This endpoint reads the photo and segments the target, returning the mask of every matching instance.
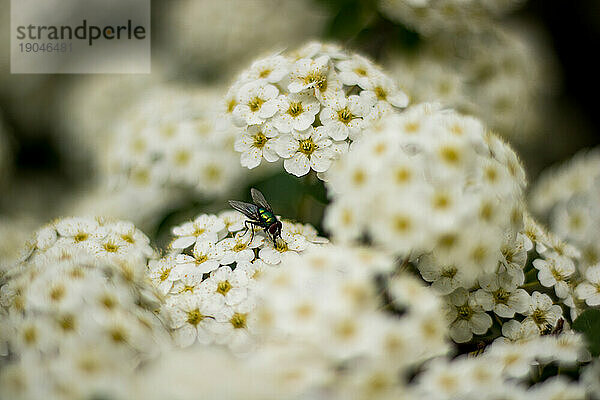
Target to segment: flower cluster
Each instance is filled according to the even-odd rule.
[[[582,265],[583,269],[600,262],[600,207],[600,154],[598,149],[581,152],[565,164],[551,169],[543,173],[530,193],[531,206],[538,215],[548,218],[551,229],[560,237],[574,244],[582,253]]]
[[[567,368],[587,358],[580,335],[570,332],[546,336],[521,336],[518,323],[504,329],[508,337],[497,340],[476,357],[446,357],[449,347],[444,338],[447,333],[438,296],[409,274],[398,272],[398,265],[382,252],[370,249],[328,245],[311,248],[300,256],[288,260],[278,268],[265,269],[256,282],[255,332],[261,341],[246,357],[238,358],[218,347],[197,346],[183,352],[171,352],[150,365],[140,378],[138,397],[152,399],[172,398],[193,399],[199,386],[207,397],[224,397],[230,399],[392,399],[396,398],[417,399],[497,398],[508,395],[516,399],[570,398],[583,400],[586,395],[584,386],[559,377],[531,386],[530,379],[535,364],[539,368],[554,364]],[[164,385],[165,381],[171,382],[176,376],[178,385]],[[235,382],[231,382],[230,375],[235,374]]]
[[[423,372],[417,376],[417,382],[412,393],[415,398],[425,398],[439,400],[487,398],[534,399],[572,399],[582,400],[586,398],[586,388],[581,382],[573,382],[562,376],[556,376],[528,388],[533,365],[543,368],[548,365],[557,364],[564,367],[576,365],[577,356],[585,352],[581,339],[577,334],[566,333],[559,336],[540,337],[527,342],[511,343],[501,342],[495,343],[481,355],[477,357],[460,356],[454,359],[437,359],[426,365]]]
[[[226,103],[234,123],[243,128],[235,143],[235,149],[241,153],[241,165],[250,168],[258,167],[264,157],[269,163],[283,158],[286,171],[297,176],[306,175],[311,169],[317,172],[323,172],[329,169],[333,160],[347,151],[348,143],[361,137],[371,120],[378,118],[380,114],[393,109],[405,107],[408,103],[408,98],[384,72],[370,60],[358,55],[345,53],[337,46],[313,42],[288,55],[279,54],[255,61],[248,69],[242,72],[226,96]]]
[[[223,121],[218,110],[218,95],[214,92],[206,89],[193,92],[175,87],[158,87],[133,105],[130,113],[114,127],[114,131],[106,149],[103,175],[109,177],[117,187],[132,185],[164,188],[166,191],[179,188],[194,190],[209,196],[223,193],[230,188],[243,171],[235,165],[235,153],[233,149],[234,131],[231,126]]]
[[[379,9],[387,17],[393,20],[407,25],[422,34],[427,35],[443,32],[459,33],[467,31],[478,31],[490,24],[491,20],[498,18],[516,8],[524,0],[419,0],[379,0]]]
[[[104,396],[111,398],[128,398],[127,392],[131,390],[130,383],[139,364],[153,357],[163,344],[168,343],[168,334],[152,311],[160,305],[158,293],[145,279],[145,259],[136,255],[136,249],[121,253],[121,257],[111,257],[95,250],[102,241],[102,227],[93,228],[91,221],[80,221],[76,228],[89,237],[80,245],[72,243],[77,236],[64,231],[73,227],[75,221],[56,222],[55,227],[42,229],[36,236],[37,247],[33,255],[7,272],[5,282],[0,288],[0,359],[0,398],[46,398],[77,399]],[[121,229],[122,235],[135,240],[140,238]],[[120,230],[116,224],[112,229],[104,225],[104,232]],[[63,250],[62,255],[58,255],[59,248]]]
[[[460,279],[459,283],[443,283],[451,290],[460,286],[469,288],[481,274],[495,273],[502,258],[501,245],[518,232],[522,224],[522,191],[525,184],[524,172],[519,160],[511,148],[485,129],[480,121],[431,104],[422,104],[408,109],[401,114],[389,115],[380,120],[327,174],[327,182],[333,201],[326,211],[325,225],[335,238],[344,241],[364,238],[405,258],[414,258],[428,253],[435,265],[452,266],[450,271],[429,272],[432,280],[452,276]],[[423,268],[427,269],[427,262],[423,259]]]
[[[222,395],[232,399],[242,398],[281,399],[304,398],[320,393],[331,399],[354,398],[358,399],[393,398],[403,392],[403,382],[398,378],[423,361],[447,352],[446,331],[437,297],[415,279],[407,275],[393,273],[395,266],[391,258],[365,248],[349,248],[326,245],[312,247],[298,257],[290,258],[282,262],[280,268],[266,268],[255,283],[255,303],[252,321],[259,343],[247,357],[235,359],[214,349],[195,349],[194,356],[202,366],[210,361],[211,371],[203,370],[202,377],[191,374],[181,388],[149,386],[149,398],[172,397],[173,389],[188,394],[187,385],[200,380],[207,393],[213,393],[226,376],[220,373],[229,367],[236,376],[236,385],[225,385]],[[189,364],[176,362],[182,355],[173,354],[161,364],[156,365],[145,380],[152,381],[152,376],[169,376]],[[380,294],[383,288],[390,299],[384,301]],[[257,378],[262,383],[243,385]]]
[[[462,36],[460,50],[453,51],[452,39],[444,37],[432,38],[420,46],[419,51],[412,55],[402,54],[392,57],[387,67],[415,102],[435,101],[479,118],[491,128],[517,145],[536,143],[544,137],[539,133],[547,118],[545,113],[554,94],[555,84],[553,61],[544,45],[525,29],[508,29],[501,25],[482,34]]]
[[[146,263],[148,259],[154,257],[155,253],[149,242],[149,238],[134,226],[132,222],[108,219],[85,217],[70,217],[56,220],[36,231],[31,239],[27,242],[22,261],[39,264],[44,264],[67,259],[76,259],[81,256],[88,255],[105,260],[128,264],[131,261]]]
[[[505,241],[501,248],[502,257],[495,272],[481,275],[474,282],[459,268],[436,263],[431,255],[421,256],[414,266],[425,280],[432,283],[432,288],[445,296],[446,317],[450,327],[450,336],[455,342],[462,343],[475,341],[485,345],[502,335],[506,341],[519,341],[532,339],[555,332],[568,331],[569,321],[574,321],[587,305],[596,305],[595,286],[600,277],[600,267],[596,273],[590,267],[587,280],[583,280],[578,261],[579,253],[575,248],[559,240],[552,234],[544,229],[530,217],[526,215],[523,229],[511,240]],[[563,308],[571,312],[563,315]]]
[[[173,228],[173,233],[176,237],[170,245],[172,252],[159,260],[150,262],[148,272],[150,279],[165,297],[166,303],[162,310],[172,330],[176,345],[189,346],[197,341],[204,344],[213,343],[225,344],[238,353],[248,351],[253,345],[253,326],[256,278],[263,270],[286,264],[310,247],[324,241],[311,226],[283,221],[281,236],[275,243],[261,231],[244,230],[245,217],[236,211],[225,211],[218,215],[202,214],[192,221]]]

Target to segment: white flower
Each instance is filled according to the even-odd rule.
[[[339,62],[338,67],[340,71],[339,76],[344,85],[351,86],[357,85],[363,89],[367,89],[370,85],[369,82],[377,75],[379,71],[371,61],[359,55],[355,55],[350,59]]]
[[[346,97],[343,93],[339,93],[336,97],[327,103],[327,106],[322,109],[320,115],[320,120],[327,134],[334,140],[343,140],[347,138],[354,139],[359,136],[363,128],[364,123],[363,119],[369,112],[372,105],[371,101],[362,95],[353,95]]]
[[[292,93],[297,93],[309,88],[315,88],[320,89],[327,81],[327,76],[329,69],[329,57],[325,56],[322,56],[314,60],[307,58],[303,58],[295,62],[290,73],[290,79],[291,81],[288,86],[288,90]]]
[[[214,298],[205,297],[195,294],[188,294],[168,297],[165,308],[170,320],[170,326],[173,330],[175,342],[181,347],[186,347],[192,345],[197,339],[200,343],[207,344],[213,342],[214,338],[209,328],[216,323],[214,318],[221,315],[222,305],[216,302]]]
[[[498,362],[499,366],[503,371],[503,373],[511,377],[520,378],[527,376],[530,373],[534,357],[531,347],[517,343],[504,342],[500,341],[496,341],[487,348],[485,355]]]
[[[239,304],[247,298],[248,294],[248,289],[249,280],[247,274],[242,270],[233,270],[228,266],[222,266],[210,274],[212,275],[203,282],[202,290],[214,297],[222,298],[227,305],[232,305]]]
[[[527,391],[526,398],[534,400],[583,400],[587,398],[585,387],[580,382],[572,382],[563,376],[553,376],[546,380],[533,386]]]
[[[263,157],[269,162],[274,162],[279,158],[274,147],[278,133],[274,128],[267,124],[248,126],[241,135],[235,140],[234,147],[235,150],[242,153],[241,158],[241,165],[250,169],[259,166]]]
[[[459,366],[444,359],[437,359],[426,364],[425,371],[418,378],[418,389],[421,394],[421,398],[447,399],[462,398],[461,394],[467,392],[470,382],[465,377],[467,372],[465,363]]]
[[[89,239],[98,239],[103,236],[102,232],[99,232],[100,225],[95,219],[89,218],[81,218],[74,217],[70,218],[66,218],[62,219],[55,224],[56,230],[59,235],[64,238],[70,238],[73,243],[79,243],[87,241]]]
[[[555,361],[560,365],[573,365],[580,361],[590,361],[590,356],[587,351],[584,337],[582,333],[571,331],[566,331],[556,335],[548,335],[538,340],[538,344],[537,355],[541,362],[548,363]]]
[[[219,213],[218,216],[223,221],[228,232],[237,232],[244,229],[244,224],[246,217],[241,213],[237,211],[231,210],[227,210]]]
[[[254,343],[251,335],[251,331],[253,327],[253,312],[255,305],[254,300],[248,297],[245,301],[223,309],[223,313],[216,317],[217,324],[213,326],[216,342],[220,344],[226,344],[230,349],[236,353],[242,353],[250,351]]]
[[[177,255],[176,260],[177,264],[174,269],[177,277],[190,271],[195,271],[202,274],[211,272],[219,267],[219,261],[224,254],[223,250],[213,242],[209,241],[198,241],[194,246],[192,254],[194,256],[189,256],[185,254],[181,254]]]
[[[238,92],[238,103],[235,107],[233,113],[233,120],[236,125],[241,126],[262,124],[267,119],[273,116],[277,110],[277,95],[280,93],[276,87],[263,81],[252,81],[242,86]]]
[[[575,266],[572,260],[566,257],[556,256],[551,256],[545,259],[537,259],[533,261],[533,266],[540,271],[538,273],[538,278],[541,284],[546,287],[554,287],[557,297],[564,298],[569,295],[569,286],[567,280],[575,271]]]
[[[155,287],[157,287],[162,294],[166,294],[171,290],[173,283],[177,278],[171,273],[176,264],[175,256],[168,256],[157,260],[150,260],[148,267],[148,275]]]
[[[299,234],[295,234],[291,232],[284,226],[281,233],[281,237],[278,239],[276,244],[269,240],[264,241],[264,247],[259,250],[259,258],[265,262],[272,265],[279,264],[282,260],[284,261],[291,257],[295,256],[300,252],[305,250],[309,245],[309,243],[305,237]]]
[[[290,63],[288,59],[280,55],[273,56],[255,61],[249,68],[241,74],[240,80],[246,82],[250,81],[263,80],[272,84],[275,84],[279,82],[288,74],[290,67]]]
[[[497,274],[490,274],[479,277],[479,281],[481,288],[475,292],[475,300],[487,311],[493,311],[499,316],[505,318],[513,318],[515,312],[522,313],[528,309],[529,303],[529,294],[523,289],[518,288],[505,276]]]
[[[403,108],[408,106],[409,102],[408,96],[401,90],[397,86],[394,80],[381,72],[377,72],[364,82],[362,88],[365,89],[365,95],[371,98],[376,102],[382,102],[398,108]]]
[[[533,321],[541,331],[551,330],[556,324],[558,320],[562,315],[562,310],[560,306],[553,304],[552,299],[545,294],[540,293],[536,291],[531,295],[531,302],[528,309],[523,313],[528,316],[524,322],[528,320]]]
[[[221,250],[222,254],[220,262],[222,265],[226,265],[234,263],[252,262],[255,258],[254,249],[262,245],[264,238],[258,235],[255,235],[250,243],[248,239],[248,234],[237,233],[233,238],[227,238],[220,241],[217,245]]]
[[[443,295],[449,294],[459,287],[470,287],[472,283],[472,278],[462,269],[460,269],[453,265],[449,266],[445,266],[436,261],[432,255],[425,255],[420,257],[417,266],[423,278],[427,281],[432,283],[432,287],[439,293]]]
[[[310,95],[299,93],[294,93],[287,95],[282,95],[277,98],[277,108],[278,112],[273,118],[272,123],[281,133],[288,133],[293,130],[297,130],[302,131],[307,129],[314,123],[316,114],[320,111],[320,105],[317,99]]]
[[[342,144],[333,142],[328,137],[323,127],[311,128],[304,131],[293,131],[292,134],[287,134],[280,137],[277,144],[277,150],[279,155],[284,158],[284,168],[290,173],[296,176],[302,176],[307,174],[311,169],[317,172],[323,172],[328,170],[333,160],[337,156],[333,146],[342,146]]]
[[[470,341],[474,334],[483,335],[492,325],[492,319],[476,301],[474,297],[467,292],[464,288],[460,288],[446,297],[448,303],[446,307],[447,320],[451,322],[450,329],[450,335],[452,339],[458,343],[464,343]]]
[[[600,264],[590,267],[586,270],[585,275],[586,281],[582,282],[576,287],[576,291],[577,297],[585,301],[587,305],[592,306],[596,306],[600,305]]]
[[[535,324],[532,320],[524,320],[523,323],[513,319],[505,322],[502,326],[502,335],[507,339],[514,342],[527,341],[539,337],[539,330]]]
[[[184,249],[199,241],[207,241],[216,242],[218,239],[217,233],[225,228],[225,224],[222,220],[215,216],[204,214],[197,217],[193,222],[188,222],[180,226],[173,228],[173,234],[178,237],[171,243],[171,247],[175,249]]]
[[[201,293],[204,288],[202,284],[203,282],[203,276],[204,274],[200,271],[188,269],[189,270],[180,270],[177,275],[178,279],[174,284],[170,292],[174,294],[192,293]]]

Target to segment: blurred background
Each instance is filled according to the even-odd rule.
[[[436,101],[478,117],[518,149],[532,182],[548,166],[567,159],[581,149],[599,144],[600,113],[596,111],[600,64],[590,47],[600,41],[600,2],[593,0],[571,2],[503,0],[462,2],[442,0],[204,0],[152,1],[152,73],[147,75],[10,75],[9,44],[10,0],[0,0],[0,177],[0,258],[10,257],[32,229],[56,217],[71,215],[108,215],[131,220],[159,243],[168,235],[168,228],[201,212],[225,210],[227,198],[246,199],[251,185],[263,190],[279,214],[319,226],[327,198],[322,184],[314,177],[299,180],[266,165],[250,172],[239,166],[239,156],[231,150],[232,131],[225,141],[214,140],[214,132],[225,129],[214,119],[224,107],[229,83],[255,59],[268,53],[295,48],[310,40],[332,41],[372,58],[410,95],[412,102]],[[191,123],[193,133],[176,142],[168,141],[174,131],[187,131],[180,121]],[[460,4],[474,3],[461,10]],[[192,155],[179,151],[186,147]]]

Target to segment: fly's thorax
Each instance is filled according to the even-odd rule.
[[[271,212],[259,206],[258,211],[258,212],[260,220],[261,223],[267,226],[269,226],[278,221],[277,220],[275,216],[272,212]]]

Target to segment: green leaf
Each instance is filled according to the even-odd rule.
[[[572,326],[574,330],[583,333],[587,341],[589,351],[595,357],[600,356],[600,310],[596,309],[587,309],[574,321]]]

